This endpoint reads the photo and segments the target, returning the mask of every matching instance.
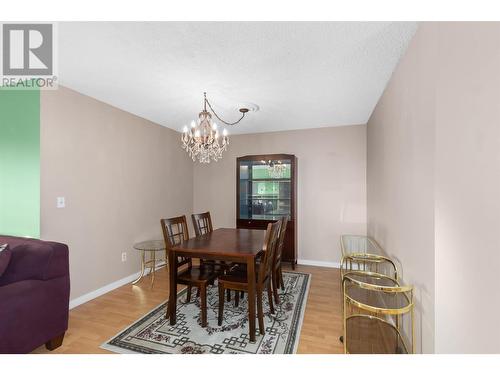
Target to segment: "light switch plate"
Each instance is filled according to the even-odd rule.
[[[65,206],[65,197],[57,197],[56,206],[58,208],[64,208]]]

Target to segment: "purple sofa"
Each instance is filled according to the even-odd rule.
[[[5,271],[0,277],[0,353],[27,353],[44,344],[50,351],[61,345],[68,323],[70,281],[69,274],[68,247],[64,244],[31,239],[7,236],[0,236],[0,244],[7,243],[11,251],[11,258]]]

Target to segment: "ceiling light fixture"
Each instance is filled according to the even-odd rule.
[[[222,158],[222,154],[226,150],[229,143],[228,133],[226,128],[223,129],[221,137],[216,123],[212,121],[212,114],[222,123],[226,125],[231,126],[238,124],[245,116],[249,109],[247,108],[239,108],[241,116],[236,122],[226,122],[219,117],[212,107],[206,96],[206,91],[204,95],[203,110],[199,113],[197,121],[192,120],[190,128],[184,127],[181,139],[182,141],[182,148],[186,150],[194,162],[197,158],[200,163],[210,163],[211,160],[216,161]],[[207,110],[207,104],[210,111]]]

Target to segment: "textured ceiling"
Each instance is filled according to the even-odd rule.
[[[385,87],[395,66],[406,48],[417,27],[417,23],[399,22],[233,22],[229,23],[211,22],[100,22],[59,23],[59,75],[61,84],[112,105],[178,131],[196,117],[202,106],[203,91],[207,91],[210,100],[228,122],[239,117],[238,103],[250,102],[259,105],[260,111],[250,114],[239,124],[228,129],[231,134],[273,131],[366,123]]]

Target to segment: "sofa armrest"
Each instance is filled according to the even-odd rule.
[[[68,328],[69,280],[69,275],[48,280],[24,280],[0,287],[0,354],[9,353],[28,353],[52,339],[63,334]]]
[[[60,243],[44,241],[32,239],[16,239],[16,241],[6,242],[10,244],[14,242],[11,246],[12,254],[11,260],[7,269],[0,280],[0,286],[23,280],[47,280],[63,276],[69,275],[69,253],[67,245]]]
[[[52,247],[52,255],[47,266],[43,275],[42,276],[42,280],[47,280],[69,275],[69,252],[68,247],[66,244],[55,242],[45,242]]]

